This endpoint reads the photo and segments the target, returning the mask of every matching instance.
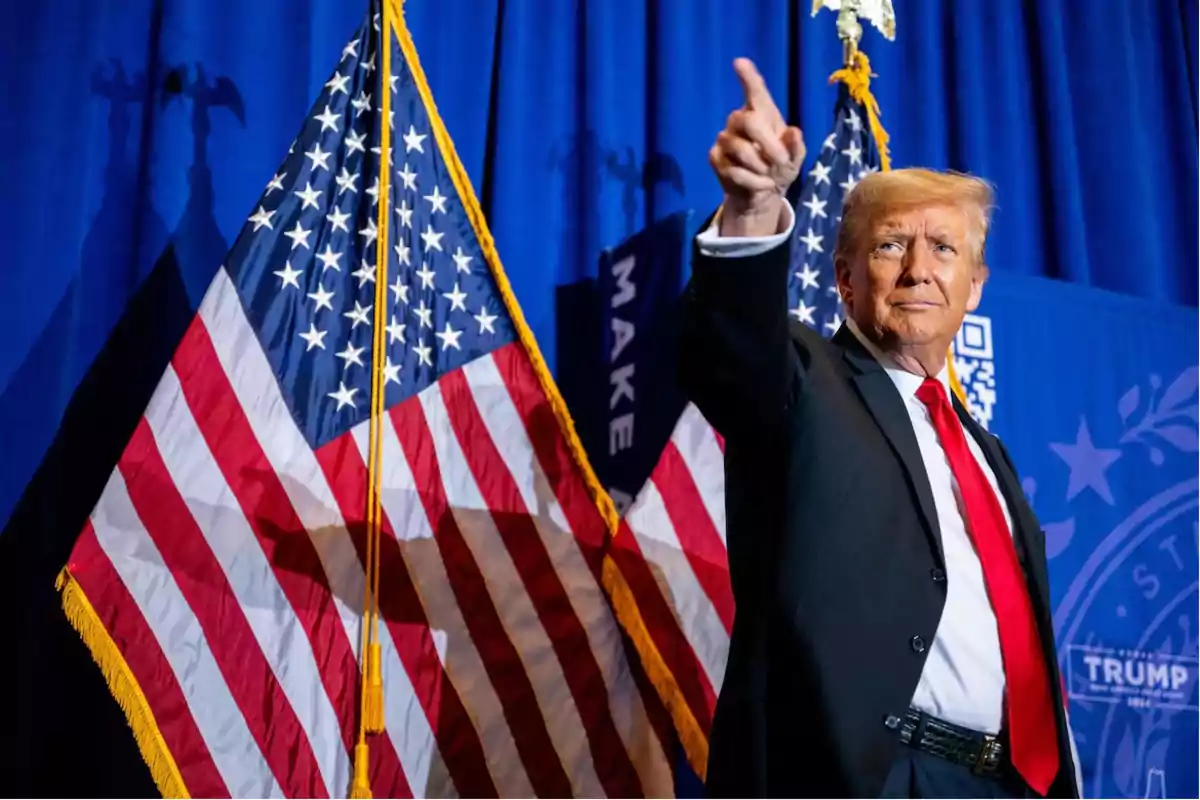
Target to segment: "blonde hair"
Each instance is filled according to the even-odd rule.
[[[872,225],[882,213],[931,205],[950,205],[959,207],[967,216],[972,249],[977,265],[984,265],[984,248],[994,202],[992,186],[983,179],[962,173],[921,168],[905,168],[868,174],[856,185],[845,200],[834,253],[835,258],[851,258],[859,245],[870,232]]]

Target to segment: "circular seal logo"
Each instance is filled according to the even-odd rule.
[[[1059,600],[1053,617],[1060,661],[1070,703],[1069,712],[1084,777],[1083,796],[1130,798],[1196,796],[1197,706],[1198,578],[1197,514],[1200,485],[1195,472],[1196,369],[1188,369],[1158,397],[1161,382],[1152,375],[1148,400],[1142,404],[1139,386],[1129,390],[1117,405],[1125,430],[1116,449],[1094,447],[1084,419],[1074,444],[1051,444],[1051,448],[1071,467],[1068,501],[1088,486],[1106,502],[1107,510],[1125,516],[1093,545]],[[1148,460],[1129,474],[1121,489],[1136,487],[1144,500],[1132,510],[1115,500],[1103,471],[1126,454]],[[1048,557],[1063,553],[1078,528],[1095,530],[1097,519],[1080,522],[1073,518],[1046,526]],[[1190,464],[1166,454],[1187,455]]]

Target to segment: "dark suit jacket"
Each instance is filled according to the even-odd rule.
[[[685,392],[726,440],[727,546],[737,611],[726,672],[713,723],[706,787],[713,796],[878,796],[898,747],[898,732],[886,724],[889,717],[903,717],[915,690],[945,605],[947,578],[931,488],[903,401],[888,375],[845,327],[829,341],[804,325],[790,323],[787,311],[788,244],[760,256],[734,259],[709,258],[693,250],[693,276],[684,295],[680,379]],[[1077,796],[1052,629],[1044,535],[1021,490],[1014,466],[1002,444],[959,407],[959,416],[985,452],[1013,517],[1016,547],[1032,597],[1058,716],[1061,770],[1051,796]]]

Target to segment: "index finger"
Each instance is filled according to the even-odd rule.
[[[743,88],[747,110],[766,112],[782,119],[763,78],[752,61],[746,58],[737,58],[734,63],[734,67]]]

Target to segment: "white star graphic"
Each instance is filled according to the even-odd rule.
[[[342,51],[342,60],[349,56],[358,57],[357,48],[360,42],[357,38],[349,42]]]
[[[461,347],[458,341],[464,331],[460,330],[454,330],[447,319],[444,331],[435,333],[435,336],[442,340],[442,347],[443,351],[451,347],[461,351]]]
[[[816,279],[819,275],[819,271],[811,268],[809,264],[805,263],[802,271],[794,274],[802,281],[802,290],[810,288],[820,288]]]
[[[311,185],[311,181],[306,181],[306,186],[304,190],[299,190],[293,193],[302,200],[302,210],[311,206],[311,207],[319,210],[319,206],[318,202],[321,196],[322,192],[314,189]]]
[[[402,239],[398,239],[394,248],[399,263],[403,265],[411,265],[411,249],[407,243]]]
[[[399,302],[408,303],[408,295],[409,287],[403,283],[401,277],[397,275],[394,284],[388,288],[395,294],[395,302]]]
[[[377,175],[372,186],[364,192],[371,197],[373,205],[377,203],[380,189],[379,188],[379,183],[380,183],[378,175]]]
[[[467,311],[464,300],[469,296],[460,290],[458,282],[456,281],[452,292],[446,293],[442,295],[451,301],[451,305],[450,312],[460,308],[463,312]]]
[[[315,323],[310,323],[310,327],[308,331],[299,334],[307,343],[306,352],[310,351],[315,347],[326,349],[323,340],[328,331],[318,331],[315,327]]]
[[[411,171],[407,163],[405,163],[403,169],[396,174],[403,180],[406,189],[415,190],[417,189],[416,183],[417,173]]]
[[[797,308],[791,310],[790,314],[799,320],[809,325],[815,325],[815,321],[813,317],[815,306],[808,306],[804,301],[802,297],[798,302]]]
[[[250,222],[254,223],[254,231],[256,232],[262,227],[266,227],[273,230],[273,227],[270,221],[276,210],[267,211],[261,205],[256,213],[249,218]]]
[[[432,327],[432,309],[427,307],[423,298],[418,307],[412,310],[413,312],[420,320],[421,327]]]
[[[422,342],[418,342],[413,349],[417,354],[419,364],[423,363],[429,366],[433,366],[433,363],[431,359],[432,348],[426,345]]]
[[[327,394],[327,396],[337,401],[337,411],[348,405],[355,408],[353,397],[358,388],[346,388],[344,381],[339,381],[339,390]]]
[[[345,141],[348,156],[352,154],[356,151],[366,152],[365,145],[365,133],[360,133],[352,128],[347,134]]]
[[[356,348],[352,343],[347,342],[345,349],[335,355],[344,360],[344,369],[348,369],[352,363],[359,366],[365,366],[361,358],[365,350],[365,346]]]
[[[809,199],[802,204],[809,209],[811,217],[826,217],[825,208],[827,201],[820,200],[815,193]]]
[[[426,250],[432,249],[442,251],[441,240],[445,234],[434,231],[431,224],[427,224],[425,231],[420,234],[425,246]]]
[[[374,155],[379,156],[381,155],[381,150],[379,146],[371,147],[371,151]],[[387,160],[386,158],[387,163],[382,165],[385,170],[390,165],[391,155],[391,151],[389,148],[389,154]]]
[[[403,138],[405,145],[405,153],[415,150],[419,152],[424,153],[422,141],[426,138],[427,134],[418,134],[414,126],[410,124],[409,132],[404,135]]]
[[[402,365],[392,363],[390,356],[387,356],[383,370],[383,375],[385,384],[392,382],[400,384],[400,380],[399,371]]]
[[[409,208],[406,200],[402,200],[401,204],[396,209],[396,213],[399,215],[401,223],[406,227],[411,229],[412,223],[413,209]]]
[[[835,312],[832,317],[831,320],[825,323],[824,328],[834,332],[840,327],[842,320],[839,314]]]
[[[317,292],[307,294],[307,296],[315,301],[316,305],[314,309],[314,313],[324,307],[332,310],[331,300],[336,295],[331,291],[327,290],[324,286],[319,284]]]
[[[861,119],[855,110],[851,109],[848,113],[848,122],[853,131],[860,132],[862,128],[862,123]]]
[[[343,75],[336,71],[334,76],[325,84],[326,88],[330,90],[330,97],[340,91],[348,95],[347,85],[350,79],[349,75]]]
[[[810,175],[818,184],[823,182],[827,184],[831,183],[829,176],[831,171],[830,167],[818,161],[811,170]]]
[[[359,67],[369,74],[376,68],[374,61],[375,57],[373,53],[370,58],[361,62]]]
[[[367,227],[359,230],[359,232],[366,240],[364,247],[371,245],[376,239],[378,235],[378,231],[375,219],[373,217],[368,219]]]
[[[836,150],[836,133],[830,133],[826,138],[821,149],[825,149]]]
[[[432,194],[424,196],[424,199],[430,202],[432,207],[431,215],[438,212],[447,213],[446,204],[448,198],[440,194],[440,188],[435,184]]]
[[[355,98],[351,100],[351,104],[355,109],[355,116],[356,118],[363,113],[371,110],[371,95],[365,92],[365,90],[360,90],[359,95]]]
[[[286,176],[286,172],[281,172],[283,173],[276,174],[269,183],[267,189],[266,194],[268,195],[275,190],[283,191],[283,180]]]
[[[474,315],[474,319],[480,324],[480,336],[484,333],[495,333],[494,323],[499,317],[489,314],[486,306],[481,306],[480,314]]]
[[[434,288],[434,281],[435,273],[429,269],[428,264],[422,262],[422,269],[415,272],[415,274],[421,278],[422,288]]]
[[[338,196],[348,190],[357,193],[357,189],[355,183],[359,176],[358,173],[351,174],[343,165],[341,172],[335,179],[338,186]]]
[[[359,280],[359,290],[368,282],[375,282],[375,267],[369,264],[364,257],[361,261],[359,269],[350,274]]]
[[[308,236],[313,232],[303,228],[298,220],[293,230],[285,232],[285,235],[292,239],[292,249],[302,246],[306,249],[311,249],[308,243]]]
[[[389,326],[385,327],[389,337],[389,344],[397,342],[406,343],[405,336],[406,325],[397,321],[396,317],[393,315],[390,320]]]
[[[340,263],[341,253],[334,251],[331,244],[327,243],[325,250],[316,256],[323,264],[323,272],[328,269],[341,270]]]
[[[810,253],[814,251],[819,252],[823,252],[822,242],[823,242],[823,235],[816,235],[810,226],[806,235],[801,237],[801,241],[805,244],[806,252]]]
[[[282,279],[281,290],[289,285],[295,286],[298,290],[300,287],[297,279],[303,273],[299,270],[295,270],[288,260],[285,264],[285,268],[272,273]]]
[[[322,114],[314,116],[314,119],[320,121],[322,126],[320,131],[324,132],[327,128],[336,132],[339,129],[337,124],[340,118],[338,114],[334,113],[327,104]]]
[[[330,152],[322,151],[319,143],[314,143],[312,150],[304,154],[309,158],[312,164],[312,170],[314,174],[317,169],[322,168],[328,170],[328,160],[331,154]]]
[[[851,141],[848,147],[840,152],[849,157],[852,164],[861,164],[861,158],[862,152],[856,141]]]
[[[846,180],[840,183],[839,186],[844,189],[847,194],[857,185],[857,180],[852,176],[848,174]]]
[[[347,318],[352,320],[352,330],[360,324],[370,325],[370,320],[368,316],[372,307],[372,305],[362,306],[360,302],[356,300],[354,309],[343,314]]]
[[[327,219],[332,227],[331,232],[335,232],[340,229],[349,233],[349,229],[346,223],[349,218],[349,214],[342,211],[335,207],[329,213]]]
[[[398,75],[394,74],[389,76],[390,88],[390,92],[395,92],[397,88]]]
[[[456,250],[452,257],[456,265],[457,270],[465,274],[470,274],[470,270],[469,266],[474,257],[464,253],[460,245]]]

